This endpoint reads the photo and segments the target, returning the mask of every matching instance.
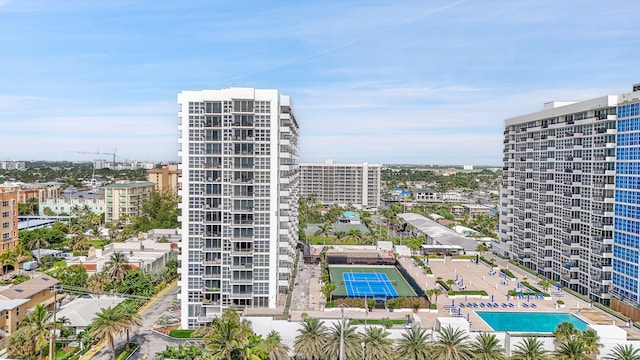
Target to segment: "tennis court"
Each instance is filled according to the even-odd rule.
[[[393,298],[400,296],[417,296],[415,292],[397,269],[393,266],[333,266],[329,265],[329,270],[332,283],[336,284],[337,288],[333,295],[337,297],[373,298],[383,300]]]
[[[359,273],[343,272],[343,281],[345,285],[348,297],[365,297],[386,299],[396,297],[399,295],[385,273]]]

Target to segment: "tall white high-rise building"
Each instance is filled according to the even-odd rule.
[[[219,90],[184,91],[178,95],[180,124],[181,164],[181,218],[183,230],[181,249],[181,316],[183,328],[197,328],[205,325],[217,316],[227,307],[277,308],[283,305],[292,270],[298,236],[297,206],[299,173],[297,164],[298,138],[298,125],[292,110],[290,98],[272,89],[231,88]]]
[[[335,163],[331,160],[327,160],[323,163],[300,163],[300,196],[305,198],[309,196],[315,196],[315,200],[320,204],[345,206],[350,204],[362,209],[377,208],[380,204],[381,174],[381,164],[341,164]]]

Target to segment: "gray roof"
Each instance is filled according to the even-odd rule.
[[[70,302],[57,312],[57,317],[60,318],[64,316],[69,319],[69,325],[72,327],[86,327],[92,322],[96,315],[101,309],[109,307],[114,307],[125,300],[124,298],[112,297],[100,297],[98,298],[78,298]]]
[[[28,302],[30,300],[28,299],[15,299],[11,300],[0,300],[0,311],[15,309],[15,308]]]
[[[58,280],[48,275],[43,275],[31,279],[22,283],[15,285],[8,289],[1,291],[0,295],[8,299],[30,299],[34,295],[55,285],[59,283]]]
[[[475,251],[478,243],[475,239],[469,239],[464,237],[452,230],[440,224],[421,215],[413,213],[405,213],[396,215],[425,235],[430,244],[445,245],[457,245],[462,247],[466,251]]]

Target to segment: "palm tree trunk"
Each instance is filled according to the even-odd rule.
[[[116,352],[114,342],[113,336],[110,333],[108,338],[112,353],[112,359],[115,360],[116,356]]]
[[[129,334],[129,330],[127,327],[126,332],[126,350],[128,351],[130,347],[129,346],[130,339]]]

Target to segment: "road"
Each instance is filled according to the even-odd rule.
[[[139,344],[141,348],[129,359],[154,359],[156,353],[164,350],[167,345],[175,347],[184,342],[184,340],[171,339],[152,331],[155,322],[161,315],[173,315],[179,317],[180,313],[169,313],[178,290],[178,286],[173,286],[169,291],[158,299],[150,306],[142,308],[141,319],[142,317],[142,326],[138,329],[131,333],[131,340]],[[111,359],[111,350],[108,345],[102,347],[98,346],[96,355],[90,355],[90,359]],[[120,351],[124,348],[125,336],[123,332],[122,336],[115,337],[116,347],[116,352]]]

